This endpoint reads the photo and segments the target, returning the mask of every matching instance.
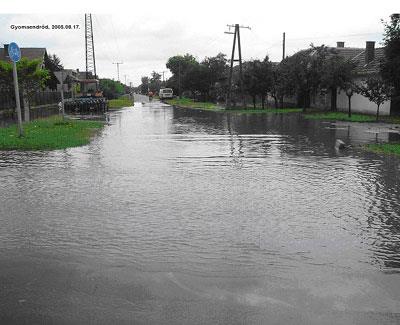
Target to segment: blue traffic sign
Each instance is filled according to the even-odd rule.
[[[8,52],[10,59],[14,62],[18,62],[21,58],[21,53],[20,49],[16,43],[13,42],[9,44],[8,48]]]

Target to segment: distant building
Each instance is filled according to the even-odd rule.
[[[344,42],[337,42],[337,46],[335,49],[338,55],[350,60],[356,64],[355,72],[357,76],[355,80],[356,83],[360,83],[369,76],[378,76],[380,71],[380,63],[384,56],[384,48],[375,48],[375,41],[367,41],[365,48],[348,48],[344,47]],[[352,107],[352,111],[363,113],[375,114],[377,108],[376,104],[372,102],[364,96],[355,93],[352,97],[351,101]],[[340,91],[338,89],[337,100],[337,109],[347,111],[348,107],[348,98],[344,90]],[[390,115],[391,101],[387,101],[380,106],[380,114],[385,115]]]
[[[30,60],[36,59],[40,60],[40,64],[41,68],[44,68],[44,59],[47,52],[46,53],[46,48],[20,48],[21,52],[21,56],[22,58],[26,58]],[[4,48],[0,48],[0,60],[5,61],[10,61],[8,54],[8,44],[4,44]]]
[[[378,76],[380,70],[379,66],[381,61],[384,57],[384,48],[375,48],[375,41],[367,41],[365,48],[345,47],[345,42],[337,42],[337,47],[328,47],[336,55],[340,56],[355,63],[355,73],[356,77],[353,81],[357,84],[361,84],[368,76]],[[354,93],[351,99],[352,112],[355,112],[371,114],[375,114],[377,108],[376,104],[372,102],[364,96]],[[325,95],[315,94],[311,96],[311,107],[318,108],[326,108],[330,107],[331,99],[331,92],[328,90]],[[338,89],[336,102],[338,111],[348,111],[348,98],[345,91]],[[380,106],[380,115],[390,115],[391,101],[387,101]],[[292,97],[289,101],[293,101]],[[313,55],[312,51],[310,55]]]
[[[61,89],[61,77],[63,80],[63,90],[66,92],[73,92],[73,96],[78,95],[94,95],[98,88],[99,80],[94,78],[92,73],[81,72],[77,69],[62,69],[64,70],[54,72],[58,80],[57,89],[59,92]]]
[[[99,82],[100,81],[94,77],[91,71],[87,73],[85,71],[81,72],[80,73],[78,69],[78,78],[80,82],[81,92],[81,93],[86,94],[91,94],[95,93],[98,88]]]

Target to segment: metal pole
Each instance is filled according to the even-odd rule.
[[[18,133],[20,137],[23,136],[23,131],[22,120],[21,111],[20,100],[19,91],[18,80],[16,63],[14,61],[13,64],[13,71],[14,87],[15,91],[16,107],[18,122]]]
[[[238,43],[239,61],[240,82],[241,94],[242,100],[242,104],[246,110],[247,107],[244,93],[243,78],[242,61],[241,49],[240,34],[240,32],[239,25],[237,23],[236,27],[237,31]]]
[[[283,46],[282,51],[283,49],[282,56],[282,60],[286,59],[285,58],[285,32],[283,32],[283,39],[282,48]]]
[[[236,28],[235,26],[235,30],[233,42],[232,52],[230,65],[230,69],[228,83],[228,90],[226,107],[229,108],[231,107],[231,94],[232,82],[233,66],[235,49],[236,41]]]

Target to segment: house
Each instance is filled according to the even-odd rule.
[[[44,69],[44,60],[46,53],[46,48],[20,48],[21,52],[21,56],[22,58],[26,58],[30,60],[36,59],[40,60],[40,67]],[[10,61],[8,54],[8,44],[4,44],[4,48],[0,48],[0,60],[5,61]]]
[[[335,54],[340,56],[355,63],[355,77],[354,82],[357,84],[361,84],[364,80],[370,76],[374,76],[379,74],[379,70],[380,63],[384,56],[384,48],[375,48],[375,41],[367,41],[365,48],[345,47],[344,41],[337,42],[337,47],[331,47],[330,49],[334,50]],[[352,112],[371,114],[375,114],[377,109],[376,104],[360,94],[354,93],[351,99]],[[323,108],[328,107],[330,104],[331,93],[329,91],[323,96],[315,96],[312,100],[311,105],[312,107]],[[348,111],[348,98],[345,91],[338,89],[336,101],[337,105],[337,110],[342,111]],[[391,101],[387,101],[380,106],[380,115],[390,115]]]
[[[61,91],[62,86],[61,85],[61,78],[63,82],[63,91],[66,92],[72,92],[76,89],[75,85],[80,83],[79,76],[79,70],[69,69],[64,69],[59,71],[55,71],[54,73],[58,80],[57,87],[57,91]]]
[[[81,92],[81,93],[86,94],[90,94],[95,93],[98,88],[99,82],[99,80],[93,76],[92,72],[79,72],[78,70],[78,78],[80,82]]]
[[[73,96],[78,95],[90,95],[95,93],[98,88],[99,80],[94,78],[94,77],[90,71],[87,75],[86,72],[80,72],[79,69],[73,70],[75,69],[62,69],[64,70],[54,72],[58,80],[57,91],[61,91],[61,77],[63,80],[63,88],[64,92],[72,92]]]
[[[375,42],[367,40],[365,48],[347,48],[344,46],[344,42],[337,42],[337,46],[335,49],[340,56],[350,60],[356,64],[355,72],[357,77],[355,78],[354,82],[360,84],[369,76],[378,76],[380,69],[380,63],[384,56],[384,48],[375,48]],[[376,104],[372,102],[364,96],[354,93],[351,99],[352,111],[361,113],[374,114],[376,113],[377,108]],[[343,111],[348,111],[348,98],[345,91],[338,90],[337,99],[337,109]],[[391,101],[387,101],[380,106],[380,115],[390,115]]]

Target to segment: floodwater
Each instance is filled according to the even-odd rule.
[[[111,113],[109,125],[87,146],[51,152],[0,152],[0,323],[15,324],[364,324],[400,324],[400,158],[366,153],[359,146],[367,142],[400,140],[398,133],[377,133],[365,126],[330,123],[304,120],[300,115],[239,115],[177,109],[154,102]],[[339,153],[334,147],[337,137],[352,146]]]

